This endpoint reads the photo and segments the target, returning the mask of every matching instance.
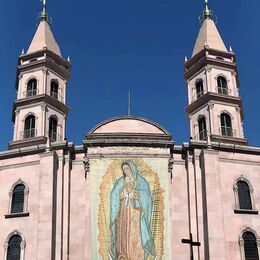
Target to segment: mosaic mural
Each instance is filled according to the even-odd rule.
[[[100,187],[100,201],[98,219],[98,225],[99,231],[98,238],[100,245],[99,252],[103,260],[140,260],[163,259],[164,249],[164,191],[160,185],[158,174],[151,169],[142,159],[116,159],[112,161],[103,177]]]

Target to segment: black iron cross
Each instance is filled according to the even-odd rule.
[[[181,242],[187,244],[191,245],[190,246],[190,250],[191,260],[194,260],[193,249],[194,246],[198,246],[198,247],[202,244],[199,242],[194,242],[193,240],[192,233],[190,233],[190,239],[182,239]]]

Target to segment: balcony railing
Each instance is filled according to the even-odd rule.
[[[49,133],[48,131],[48,135],[49,137],[51,142],[60,142],[61,141],[61,137],[58,133],[54,131],[50,131]]]
[[[208,136],[207,131],[208,130],[203,130],[199,132],[193,139],[197,141],[206,141],[207,139],[207,134]]]
[[[32,90],[28,90],[23,93],[24,95],[24,97],[27,97],[25,98],[30,97],[37,95],[38,93],[38,89],[34,89]]]
[[[26,130],[22,132],[21,133],[21,139],[26,139],[33,138],[37,136],[37,130],[35,129],[30,129]]]
[[[219,130],[220,134],[221,135],[230,137],[234,137],[236,135],[236,131],[231,128],[233,127],[228,127],[222,126],[222,128],[221,126]]]
[[[59,93],[52,91],[50,91],[50,96],[57,100],[61,102],[63,102],[63,98],[62,95],[59,94]]]
[[[231,90],[226,88],[222,88],[217,86],[216,88],[216,92],[223,95],[230,95],[231,94]]]
[[[191,101],[193,102],[200,98],[200,97],[204,95],[204,91],[199,92],[197,94],[197,92],[192,96]]]

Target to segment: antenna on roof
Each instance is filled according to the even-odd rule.
[[[131,92],[129,89],[128,96],[128,116],[132,115],[131,114]]]

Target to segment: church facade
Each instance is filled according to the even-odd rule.
[[[187,83],[188,104],[185,110],[189,119],[191,140],[177,146],[168,131],[156,123],[143,118],[132,116],[119,116],[100,123],[87,133],[81,146],[66,140],[66,121],[69,111],[66,101],[66,89],[70,78],[71,62],[62,57],[60,49],[51,31],[45,5],[38,28],[27,51],[19,56],[16,85],[17,97],[13,105],[14,134],[8,150],[0,152],[0,250],[0,258],[6,260],[45,260],[49,259],[92,260],[147,260],[151,259],[178,260],[196,259],[201,260],[258,260],[260,253],[260,148],[249,146],[243,131],[243,107],[239,91],[238,73],[235,52],[227,49],[216,27],[213,15],[205,2],[200,31],[191,58],[185,60],[185,79]]]

